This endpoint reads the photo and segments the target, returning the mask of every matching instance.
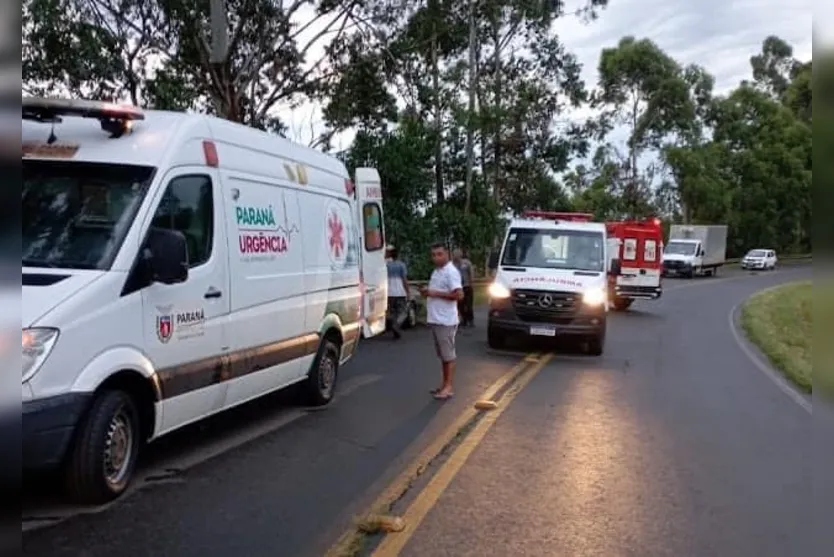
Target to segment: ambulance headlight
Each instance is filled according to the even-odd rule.
[[[504,299],[509,298],[511,294],[508,288],[502,284],[497,282],[493,282],[488,286],[488,291],[490,298],[497,299]]]
[[[52,350],[59,335],[59,330],[51,328],[30,328],[22,330],[22,381],[24,382],[31,378],[37,372]]]
[[[606,292],[604,288],[591,288],[583,292],[583,304],[591,306],[599,306],[605,303],[607,297]]]

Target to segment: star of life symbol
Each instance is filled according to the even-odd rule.
[[[329,246],[332,256],[336,259],[342,259],[345,252],[344,227],[342,222],[338,215],[335,211],[331,211],[327,220],[327,224],[329,235]]]

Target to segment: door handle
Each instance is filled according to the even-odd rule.
[[[222,292],[214,287],[210,287],[208,291],[204,294],[204,298],[206,299],[219,298],[222,296]]]

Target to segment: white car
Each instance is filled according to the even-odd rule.
[[[764,249],[752,249],[742,258],[741,265],[742,269],[749,269],[772,270],[776,268],[777,264],[777,257],[774,250]]]

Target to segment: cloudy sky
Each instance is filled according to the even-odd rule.
[[[818,24],[816,30],[818,38],[834,44],[834,3],[829,0],[609,0],[609,7],[602,11],[599,20],[585,24],[573,17],[558,21],[554,29],[568,49],[578,56],[583,65],[583,76],[589,87],[597,82],[596,66],[601,48],[616,45],[620,38],[626,35],[649,38],[682,64],[696,63],[705,67],[716,79],[716,91],[722,92],[733,88],[743,79],[750,77],[749,57],[758,52],[765,37],[773,33],[793,45],[795,57],[803,60],[811,58],[812,42],[812,8],[816,11]],[[311,121],[315,130],[322,129],[319,109],[308,105],[282,114],[290,126],[290,136],[298,142],[309,143],[311,139]],[[348,132],[333,143],[336,149],[348,148],[353,135]],[[566,0],[566,11],[570,12],[583,4],[583,0]],[[820,21],[832,21],[830,25],[820,26]]]

